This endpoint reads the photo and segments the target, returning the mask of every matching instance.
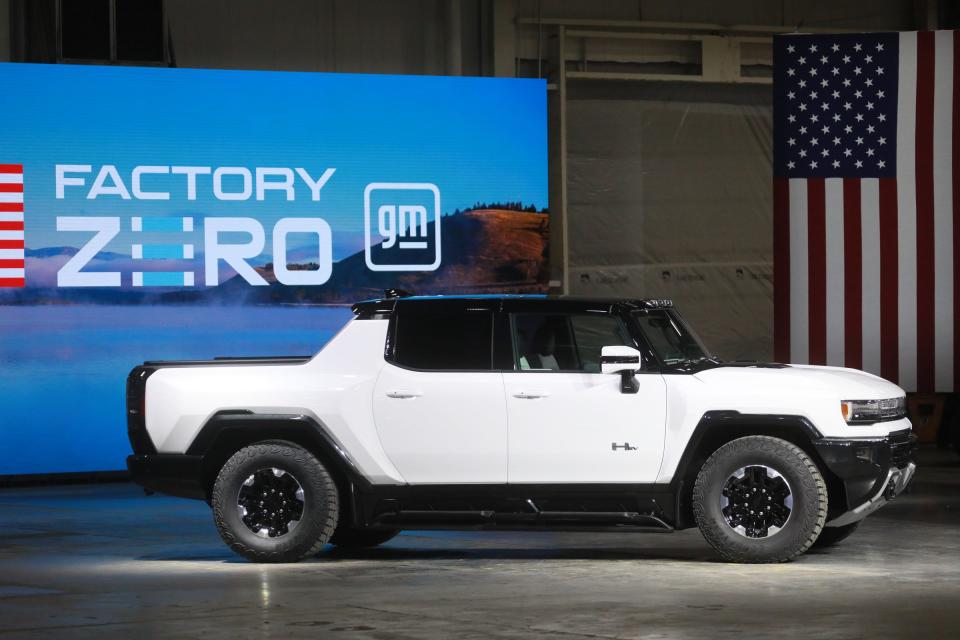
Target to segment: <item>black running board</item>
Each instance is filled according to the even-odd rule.
[[[377,520],[376,525],[403,528],[434,529],[465,529],[535,530],[597,531],[602,530],[639,530],[665,532],[673,532],[673,527],[658,516],[631,512],[558,512],[543,511],[535,513],[524,513],[498,512],[486,510],[472,511],[413,510],[382,514]]]

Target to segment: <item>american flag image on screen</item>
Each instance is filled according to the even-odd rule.
[[[23,172],[22,164],[0,164],[0,287],[25,287],[25,282]]]
[[[774,252],[775,354],[779,361],[844,366],[870,371],[897,383],[910,392],[954,391],[960,376],[957,346],[960,340],[956,318],[960,309],[960,228],[954,207],[960,206],[960,162],[956,158],[960,128],[960,39],[951,31],[825,35],[785,35],[774,38]]]

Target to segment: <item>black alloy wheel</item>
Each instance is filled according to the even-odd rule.
[[[237,499],[237,506],[242,522],[256,535],[266,538],[277,538],[288,534],[299,524],[304,512],[304,492],[300,484],[293,475],[277,467],[271,467],[258,470],[248,476],[241,486]]]
[[[723,487],[720,498],[721,509],[726,522],[734,531],[748,538],[762,538],[774,535],[783,529],[788,521],[793,509],[793,495],[789,484],[782,474],[773,468],[763,465],[753,465],[739,468],[729,476]]]

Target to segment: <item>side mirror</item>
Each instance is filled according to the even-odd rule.
[[[621,378],[621,393],[638,393],[639,385],[634,375],[641,367],[641,354],[637,349],[622,345],[602,347],[600,360],[601,370],[603,374],[619,374]]]
[[[635,372],[641,368],[641,354],[637,349],[627,346],[618,345],[614,346],[606,346],[602,347],[600,360],[601,369],[602,373],[606,374],[619,373],[623,371]]]

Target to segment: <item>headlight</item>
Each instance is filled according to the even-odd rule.
[[[883,421],[897,420],[906,416],[906,401],[904,396],[890,399],[876,400],[849,400],[841,401],[841,412],[844,419],[848,424],[870,424]]]

